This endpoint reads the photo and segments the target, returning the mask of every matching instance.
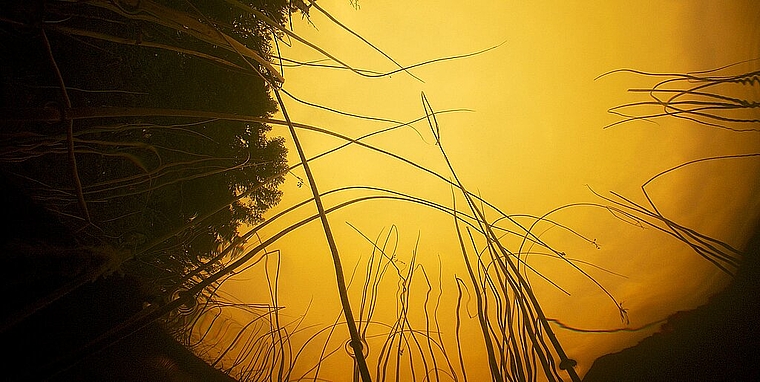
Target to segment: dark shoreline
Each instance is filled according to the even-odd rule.
[[[760,328],[757,315],[760,311],[760,235],[760,228],[748,242],[743,261],[735,279],[722,291],[711,297],[708,303],[693,310],[677,312],[669,317],[659,332],[643,340],[635,346],[598,358],[584,377],[583,382],[625,382],[644,381],[648,382],[699,381],[760,381]]]
[[[97,352],[84,352],[82,356],[70,358],[72,354],[77,354],[91,341],[141,310],[147,298],[141,288],[139,280],[131,276],[112,275],[86,284],[70,294],[27,317],[0,334],[0,342],[8,350],[3,357],[5,367],[0,373],[0,381],[189,381],[235,381],[231,378],[210,366],[172,338],[158,323],[153,323]],[[0,199],[4,212],[2,219],[6,228],[0,231],[0,270],[3,289],[10,292],[0,311],[0,318],[4,322],[15,315],[28,304],[39,299],[78,275],[84,267],[93,265],[86,252],[77,247],[75,237],[48,212],[34,203],[13,185],[0,176]],[[51,256],[50,249],[66,252]]]

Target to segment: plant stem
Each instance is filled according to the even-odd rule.
[[[371,382],[371,377],[364,356],[362,342],[360,338],[349,300],[341,260],[334,237],[332,233],[322,201],[307,159],[277,88],[273,86],[273,91],[281,108],[284,117],[288,124],[289,130],[310,186],[319,215],[331,253],[335,272],[337,286],[344,315],[351,340],[350,344],[354,352],[354,358],[358,367],[363,382]]]
[[[78,199],[78,203],[84,218],[89,224],[91,221],[87,205],[83,193],[83,189],[77,168],[76,157],[74,153],[73,128],[73,120],[70,118],[65,118],[67,135],[68,157],[69,162],[72,168],[72,175]],[[41,29],[42,38],[61,90],[65,106],[67,110],[72,108],[72,106],[63,78],[53,55],[51,46],[44,29]]]

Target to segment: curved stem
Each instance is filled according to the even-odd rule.
[[[84,218],[89,224],[91,221],[87,205],[83,195],[82,186],[77,167],[76,158],[74,151],[73,128],[73,119],[65,117],[67,133],[68,159],[72,167],[72,175],[78,199],[78,203]],[[50,44],[44,29],[42,29],[41,33],[44,44],[61,89],[65,104],[66,109],[71,109],[72,105],[63,79],[60,71],[53,55]]]

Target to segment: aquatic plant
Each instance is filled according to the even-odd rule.
[[[626,199],[563,206],[542,216],[508,214],[470,190],[461,180],[446,151],[446,135],[436,116],[462,110],[434,110],[425,93],[421,94],[421,116],[411,122],[357,115],[296,98],[285,88],[284,65],[317,66],[370,78],[410,72],[414,67],[485,53],[488,49],[404,66],[339,21],[313,1],[275,2],[267,9],[234,0],[205,3],[185,1],[95,1],[81,2],[53,1],[42,15],[23,12],[1,20],[22,33],[39,33],[56,83],[15,84],[34,100],[5,108],[3,120],[13,127],[4,132],[0,156],[6,170],[26,182],[32,195],[77,231],[82,240],[108,244],[130,254],[116,264],[143,277],[155,297],[144,309],[78,351],[42,369],[54,374],[154,322],[163,322],[179,341],[217,368],[240,380],[319,380],[324,366],[337,357],[350,364],[353,380],[465,380],[484,364],[493,381],[579,380],[572,357],[562,349],[529,279],[536,276],[562,292],[568,293],[529,263],[527,255],[550,256],[595,284],[627,325],[627,313],[620,302],[584,269],[587,265],[541,239],[539,224],[562,229],[595,249],[598,243],[549,217],[560,209],[583,206],[602,209],[630,224],[653,225],[687,242],[698,252],[728,271],[737,265],[734,249],[664,218],[651,203],[651,210]],[[198,65],[270,91],[284,119],[273,118],[274,101],[261,100],[261,110],[250,111],[250,105],[227,105],[235,90],[208,85],[209,104],[184,103],[180,96],[165,104],[164,96],[120,83],[96,90],[73,87],[65,76],[77,77],[77,70],[63,74],[54,45],[68,39],[97,52],[122,49],[134,55],[117,56],[104,67],[136,58],[135,67],[152,64],[150,55],[170,56],[178,68]],[[369,243],[370,256],[357,262],[349,278],[329,217],[335,212],[382,199],[435,211],[449,220],[467,275],[447,277],[418,260],[418,247],[403,261],[396,246],[398,231],[394,226],[372,239],[358,227],[352,228]],[[331,325],[303,326],[308,311],[286,321],[279,288],[281,252],[274,247],[288,234],[319,220],[330,252],[341,309]],[[388,187],[353,185],[324,190],[317,181],[310,164],[352,146],[397,161],[451,190],[451,201],[435,201]],[[356,68],[285,27],[286,16],[298,11],[307,16],[316,10],[391,61],[397,68],[387,72]],[[441,172],[368,142],[368,138],[425,122],[447,172]],[[301,123],[287,112],[281,93],[307,105],[351,117],[381,121],[387,126],[356,138],[327,128]],[[246,303],[224,293],[222,285],[248,269],[259,269],[269,296],[268,303]],[[305,173],[299,184],[308,186],[312,196],[267,216],[263,213],[278,202],[277,186],[297,169]],[[192,187],[179,187],[203,178],[224,179],[225,198],[195,201],[204,208],[182,209]],[[328,62],[303,62],[269,51],[289,39],[303,44],[326,57]],[[263,136],[273,125],[286,127],[298,155],[298,163],[284,164],[280,142]],[[309,156],[301,145],[301,133],[308,131],[343,141],[334,148]],[[704,109],[683,109],[683,96],[719,97],[694,87],[664,103],[669,115],[704,115]],[[111,262],[106,269],[95,269],[53,294],[57,298],[113,269]],[[220,150],[220,134],[246,142],[241,153]],[[472,342],[486,349],[484,360],[475,366],[464,358]],[[455,306],[447,310],[441,303],[444,282],[457,287]],[[72,176],[41,178],[52,160]],[[47,298],[15,316],[17,323],[52,301]],[[462,338],[461,331],[474,318],[480,337]],[[396,311],[379,311],[377,302],[390,296]],[[438,318],[445,314],[454,318],[454,326],[443,326]],[[649,90],[653,93],[668,93],[664,83]],[[174,145],[178,139],[194,142],[190,148]],[[81,158],[93,158],[94,165],[83,167]],[[157,83],[168,73],[152,73]],[[165,216],[167,211],[181,215],[173,220]],[[743,78],[755,84],[755,74]],[[475,300],[474,314],[470,315],[471,299]],[[48,102],[61,96],[63,103]]]
[[[709,70],[686,73],[666,73],[650,72],[633,69],[618,69],[600,75],[596,79],[615,74],[629,73],[658,80],[652,87],[632,88],[627,90],[632,93],[649,95],[650,100],[626,103],[609,109],[610,113],[623,117],[623,119],[606,126],[607,128],[633,121],[653,121],[661,117],[671,117],[690,121],[702,125],[738,132],[755,132],[760,131],[757,127],[760,120],[757,116],[760,103],[750,91],[760,86],[760,71],[752,70],[736,73],[736,68],[746,64],[756,62],[756,60],[749,60]],[[648,111],[653,109],[661,111]]]

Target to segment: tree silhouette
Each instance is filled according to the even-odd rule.
[[[167,238],[152,254],[170,260],[177,273],[210,256],[222,243],[233,241],[239,224],[259,222],[262,213],[280,201],[278,188],[287,169],[283,139],[266,137],[270,127],[250,119],[270,117],[276,110],[265,82],[249,68],[257,62],[244,61],[236,50],[213,44],[231,36],[254,55],[266,58],[272,33],[266,24],[226,2],[201,2],[193,4],[183,1],[136,2],[130,1],[77,3],[54,1],[24,4],[6,4],[1,8],[5,29],[1,44],[14,58],[2,61],[2,103],[8,115],[31,109],[23,118],[10,118],[0,145],[1,169],[74,230],[83,244],[104,243],[133,251],[152,240]],[[286,1],[261,1],[256,7],[275,21],[283,22],[290,11]],[[212,21],[219,36],[206,29],[202,32],[177,27],[181,22],[201,18]],[[58,111],[61,121],[39,122],[41,111]],[[209,116],[220,114],[242,116],[232,120]],[[187,117],[189,111],[209,114],[204,117]],[[162,12],[175,18],[167,20],[155,16]],[[81,118],[63,118],[79,110]]]

